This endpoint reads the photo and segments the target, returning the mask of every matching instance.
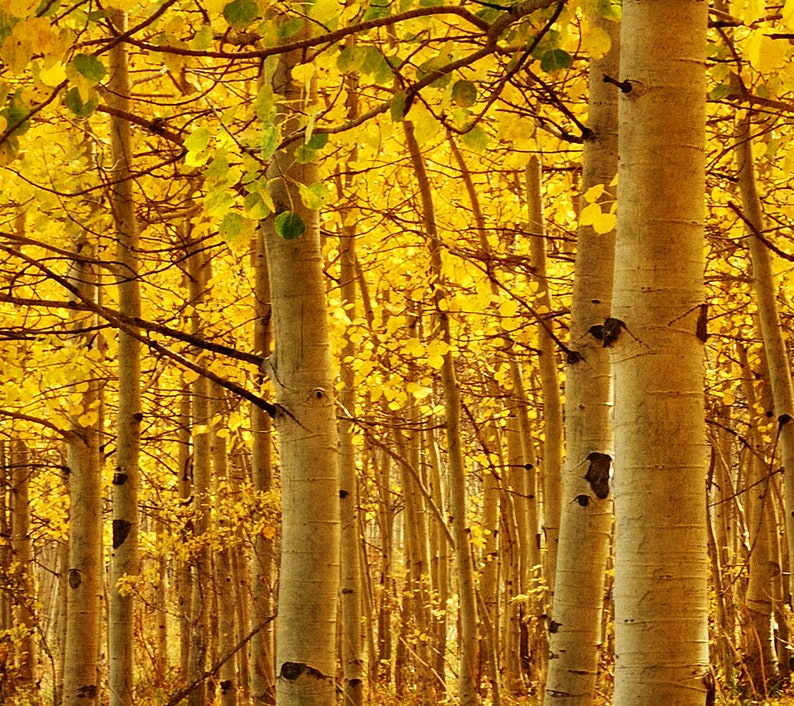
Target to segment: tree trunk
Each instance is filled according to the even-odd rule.
[[[614,411],[616,463],[614,494],[616,517],[615,576],[615,706],[658,703],[703,706],[709,697],[708,619],[708,568],[706,518],[703,354],[706,317],[703,281],[704,257],[704,195],[705,65],[707,5],[699,0],[632,0],[624,4],[621,34],[621,75],[626,81],[620,107],[618,218],[613,309],[602,330],[603,343],[611,348],[615,382]]]
[[[575,353],[568,361],[565,392],[566,459],[562,480],[561,525],[550,631],[550,659],[544,698],[545,705],[590,706],[594,700],[600,652],[606,564],[609,553],[613,514],[610,480],[613,446],[611,422],[611,367],[608,352],[590,330],[605,320],[610,312],[614,253],[614,231],[599,234],[590,226],[580,225],[578,233],[571,312],[570,350]],[[593,136],[584,142],[582,193],[603,184],[602,208],[608,211],[615,197],[613,181],[617,171],[617,92],[602,80],[604,75],[618,76],[618,24],[591,13],[590,24],[603,28],[611,38],[612,48],[603,59],[590,61],[589,127]]]
[[[778,424],[778,433],[785,490],[786,528],[789,556],[794,556],[794,393],[789,356],[786,350],[777,302],[777,291],[768,250],[760,236],[765,231],[761,202],[757,192],[752,156],[752,146],[749,114],[737,123],[736,138],[736,154],[738,169],[738,180],[742,196],[743,209],[751,231],[748,238],[752,267],[752,277],[757,300],[758,313],[774,406],[774,414]],[[789,591],[794,594],[794,576],[789,576]]]
[[[118,332],[118,405],[116,467],[112,484],[112,551],[109,594],[109,693],[111,706],[128,706],[134,702],[134,590],[123,582],[136,579],[139,571],[138,544],[138,463],[142,415],[140,387],[140,342],[122,331]],[[112,171],[111,202],[117,245],[116,277],[120,312],[131,318],[139,317],[141,308],[137,270],[138,233],[132,188],[132,151],[130,125],[126,119],[111,116],[111,137]],[[108,97],[109,105],[118,111],[129,112],[129,83],[126,44],[122,42],[112,48]],[[118,34],[127,30],[127,18],[123,12],[112,12],[111,19]]]
[[[423,220],[430,248],[433,283],[433,297],[441,339],[450,347],[442,358],[441,381],[444,393],[450,500],[450,512],[460,606],[459,613],[460,632],[459,637],[460,662],[459,669],[459,698],[462,706],[471,706],[479,701],[476,679],[478,660],[478,631],[474,576],[466,514],[466,478],[460,431],[460,391],[456,375],[454,357],[451,347],[449,316],[444,303],[446,296],[432,194],[423,159],[410,122],[403,121],[404,131],[415,174],[419,183]]]
[[[82,385],[85,391],[81,395],[81,414],[72,416],[68,445],[67,464],[69,475],[70,514],[65,649],[63,673],[63,706],[92,706],[99,703],[99,649],[102,591],[102,483],[99,445],[100,441],[100,382],[93,378],[88,380],[74,380],[75,386]],[[83,240],[77,244],[77,256],[72,263],[69,279],[82,298],[94,301],[96,297],[96,277],[87,259],[93,256],[92,248]],[[80,312],[72,315],[71,322],[74,329],[89,328],[95,323],[93,315]],[[76,334],[73,343],[76,347],[92,345],[93,333]]]
[[[545,222],[542,192],[542,168],[539,158],[533,154],[526,169],[526,185],[529,210],[529,233],[532,265],[538,285],[536,311],[544,322],[538,333],[539,362],[543,408],[543,425],[544,437],[541,456],[541,466],[543,481],[543,526],[546,550],[545,571],[546,579],[553,595],[555,581],[561,510],[561,477],[563,453],[563,415],[556,346],[552,336],[554,324],[551,314],[551,294],[547,279]]]
[[[32,572],[35,565],[30,532],[30,498],[29,493],[32,470],[29,451],[24,441],[18,439],[13,442],[11,490],[11,541],[12,559],[14,566],[15,618],[14,622],[18,637],[15,645],[16,657],[15,685],[17,693],[33,696],[37,658],[34,638],[36,621],[35,607],[37,603]]]
[[[255,536],[252,560],[251,582],[253,595],[251,610],[251,622],[254,627],[262,624],[272,612],[274,587],[273,539],[266,527]],[[265,357],[271,353],[271,317],[270,288],[263,237],[258,232],[251,248],[255,279],[254,292],[254,309],[255,321],[253,347],[255,353]],[[272,621],[268,623],[253,636],[251,643],[251,697],[255,705],[275,704],[275,682],[273,632]],[[252,444],[251,449],[251,473],[253,489],[261,499],[271,491],[272,483],[272,422],[266,411],[255,405],[251,407]],[[260,388],[264,381],[264,374],[260,373],[258,380]]]
[[[269,169],[277,215],[292,214],[304,222],[306,230],[299,236],[288,240],[276,233],[274,220],[267,223],[264,232],[274,325],[275,351],[269,358],[269,372],[276,394],[277,408],[275,422],[279,440],[282,485],[282,543],[276,648],[277,700],[280,706],[331,706],[336,703],[336,627],[339,581],[339,549],[340,543],[338,445],[326,302],[318,213],[303,206],[297,185],[317,183],[318,169],[314,163],[301,164],[293,159],[293,146],[277,152]],[[290,134],[300,127],[301,108],[307,100],[302,87],[291,79],[291,68],[299,60],[296,52],[282,55],[274,79],[273,91],[285,99],[280,117],[282,134]]]

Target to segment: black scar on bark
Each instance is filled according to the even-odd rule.
[[[69,586],[73,589],[77,589],[80,585],[82,581],[81,573],[79,569],[74,568],[69,570],[68,576],[68,580]]]
[[[561,627],[561,623],[559,623],[553,620],[550,620],[549,625],[549,633],[553,634],[557,633],[560,627]]]
[[[700,309],[696,326],[696,335],[699,340],[704,343],[707,341],[708,335],[707,327],[708,321],[708,303],[704,303],[699,306]]]
[[[792,421],[792,416],[788,414],[784,413],[778,417],[778,430],[782,430],[785,425]]]
[[[602,329],[602,343],[605,348],[611,347],[617,340],[621,333],[626,327],[624,322],[615,318],[610,317],[605,320]]]
[[[588,507],[590,499],[588,495],[584,494],[580,494],[575,499],[578,504],[583,507]]]
[[[608,454],[597,452],[592,452],[586,457],[590,463],[585,478],[593,491],[599,499],[606,499],[609,494],[609,480],[611,463],[612,459]]]
[[[128,479],[128,474],[118,471],[114,475],[112,481],[113,485],[118,485],[116,486],[124,485]]]
[[[345,499],[349,494],[348,490],[340,489],[339,494],[340,499]]]
[[[132,526],[130,522],[122,519],[115,519],[112,523],[112,535],[113,533],[112,543],[113,549],[116,549],[123,544],[130,532]]]
[[[284,662],[281,669],[280,676],[289,681],[295,681],[304,673],[316,679],[323,679],[324,677],[320,671],[304,663],[288,662]]]
[[[219,683],[221,694],[226,694],[233,689],[233,684],[232,680],[224,680]]]

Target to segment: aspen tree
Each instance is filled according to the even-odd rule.
[[[128,578],[134,580],[139,573],[138,540],[139,525],[138,510],[138,463],[142,415],[140,388],[140,342],[123,331],[118,332],[118,405],[116,465],[113,481],[112,555],[109,592],[109,693],[111,706],[128,706],[134,702],[134,591],[123,583]],[[141,312],[138,272],[139,239],[132,185],[133,154],[129,122],[125,118],[111,116],[111,154],[113,167],[111,171],[111,206],[116,236],[116,277],[120,312],[133,319],[139,317]],[[120,41],[112,48],[108,98],[109,104],[118,111],[128,114],[130,107],[130,88],[126,44]],[[115,31],[122,33],[128,28],[126,14],[114,11],[111,16]]]
[[[552,337],[554,324],[551,318],[551,294],[547,279],[545,222],[542,192],[542,169],[540,159],[533,154],[525,170],[527,198],[529,210],[529,234],[531,259],[538,285],[537,299],[539,315],[544,322],[538,334],[539,359],[538,364],[541,381],[541,392],[543,407],[543,425],[544,437],[541,456],[541,465],[543,481],[543,529],[545,537],[545,574],[547,582],[553,595],[556,569],[561,509],[561,476],[563,456],[563,412],[555,341]]]
[[[565,387],[566,454],[562,478],[560,535],[550,631],[550,656],[544,703],[589,706],[594,700],[600,648],[606,565],[609,553],[613,511],[609,480],[613,452],[611,421],[611,369],[608,352],[591,329],[609,317],[614,257],[614,228],[595,228],[580,222],[578,231],[571,312],[570,350]],[[597,210],[609,210],[615,197],[612,183],[617,172],[617,90],[603,81],[603,76],[618,76],[619,24],[592,13],[589,18],[591,25],[605,30],[612,46],[603,58],[590,60],[588,136],[583,147],[582,193],[603,193],[593,202]]]
[[[277,701],[280,706],[331,706],[336,703],[336,631],[340,562],[338,441],[318,212],[303,204],[298,186],[318,183],[318,169],[316,163],[296,161],[294,144],[276,152],[268,170],[277,215],[266,222],[263,229],[270,285],[275,348],[268,360],[268,370],[275,392],[277,406],[274,420],[279,440],[282,498],[282,538],[276,647]],[[283,99],[277,119],[284,135],[300,129],[303,111],[314,100],[291,75],[301,56],[293,51],[280,56],[272,81],[273,91]]]
[[[786,350],[777,302],[777,290],[769,252],[763,240],[764,224],[762,205],[757,191],[752,154],[751,124],[749,115],[745,114],[738,122],[736,130],[736,155],[738,170],[738,181],[741,192],[743,208],[749,232],[748,243],[751,258],[753,283],[758,309],[758,314],[773,401],[784,481],[784,499],[786,522],[786,533],[789,557],[794,557],[794,386],[792,379],[790,359]],[[794,593],[794,576],[790,574],[789,592]]]
[[[343,414],[339,418],[340,464],[341,577],[341,608],[342,612],[341,649],[344,702],[345,706],[363,706],[366,695],[365,691],[367,668],[363,645],[362,624],[362,592],[363,587],[359,535],[359,498],[355,448],[353,442],[353,419],[356,415],[356,381],[353,363],[356,353],[356,345],[348,332],[340,354],[340,382],[342,386],[338,397]],[[339,236],[340,280],[341,305],[349,320],[356,319],[356,228],[343,216]],[[358,114],[356,77],[349,75],[346,79],[348,93],[347,112],[350,119],[354,119]],[[337,188],[341,198],[352,190],[352,180],[348,175],[343,186],[339,177]],[[358,155],[354,152],[349,160],[352,164]]]
[[[410,121],[403,120],[403,125],[406,142],[419,187],[422,207],[422,218],[429,244],[433,282],[433,302],[435,306],[440,339],[450,347],[443,357],[441,374],[445,405],[445,417],[450,500],[449,509],[454,548],[457,583],[460,604],[459,619],[460,628],[459,645],[458,697],[462,706],[471,706],[479,702],[476,678],[478,659],[478,638],[477,609],[475,598],[475,583],[466,517],[465,469],[460,428],[460,391],[455,370],[455,360],[451,348],[451,338],[448,312],[443,305],[446,295],[432,193],[423,158]]]
[[[34,639],[36,620],[36,600],[33,575],[34,557],[31,536],[30,483],[32,468],[29,449],[23,440],[17,438],[12,442],[11,505],[11,549],[14,568],[14,589],[16,593],[15,625],[19,635],[16,646],[16,689],[23,694],[35,688],[37,653]]]
[[[67,450],[67,463],[70,501],[69,550],[66,570],[67,581],[62,702],[64,706],[92,706],[99,703],[99,646],[102,597],[101,563],[102,541],[101,525],[102,509],[102,491],[100,450],[100,383],[97,379],[75,380],[75,386],[82,385],[81,403],[82,415],[72,415]],[[76,244],[76,252],[70,268],[69,280],[75,291],[70,293],[74,300],[95,301],[97,295],[96,276],[92,260],[94,252],[86,236],[81,236]],[[72,314],[70,324],[76,332],[71,340],[76,352],[91,345],[96,334],[79,332],[83,327],[89,331],[95,322],[94,314],[77,311]]]
[[[774,640],[773,621],[775,602],[775,575],[779,570],[772,561],[772,549],[771,534],[775,530],[773,525],[774,515],[771,477],[767,475],[764,452],[760,439],[768,419],[757,413],[758,399],[746,349],[739,344],[738,351],[743,373],[742,385],[750,418],[750,427],[747,434],[749,445],[748,469],[746,485],[749,490],[745,503],[747,510],[747,526],[749,538],[748,579],[745,594],[745,604],[748,615],[748,624],[745,628],[746,636],[746,666],[756,692],[765,694],[778,678]],[[767,385],[762,377],[761,384]]]
[[[193,455],[192,463],[193,475],[192,489],[193,533],[197,543],[191,563],[188,659],[188,681],[194,683],[199,680],[204,671],[210,645],[209,616],[211,595],[209,584],[211,561],[206,535],[210,525],[211,455],[210,430],[211,419],[209,405],[210,395],[209,380],[200,375],[191,385],[191,432]],[[191,326],[193,333],[199,333],[202,328],[201,306],[207,294],[207,287],[211,277],[210,262],[199,242],[189,241],[187,245],[187,259],[191,313]],[[205,685],[200,683],[190,693],[188,699],[189,706],[202,706],[205,702]]]
[[[629,0],[623,4],[621,35],[622,94],[619,104],[619,159],[618,214],[612,314],[602,326],[603,343],[612,350],[614,385],[615,479],[615,706],[664,703],[703,706],[709,697],[710,679],[708,648],[708,565],[706,527],[703,351],[707,316],[704,299],[704,199],[705,69],[707,4],[698,0]]]
[[[270,355],[271,339],[271,319],[270,288],[263,237],[257,233],[251,246],[251,255],[254,272],[254,318],[253,351],[264,357]],[[251,609],[251,621],[254,626],[262,625],[271,613],[274,581],[273,540],[265,531],[256,534],[251,561],[251,581],[253,595]],[[272,623],[268,621],[251,639],[251,697],[255,704],[275,704],[275,686],[273,632]],[[257,405],[252,405],[250,414],[252,435],[251,456],[251,478],[254,491],[261,496],[271,491],[273,474],[271,449],[272,439],[272,421],[266,411]],[[264,373],[259,372],[257,378],[260,388],[264,380]]]

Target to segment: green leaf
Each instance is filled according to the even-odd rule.
[[[356,71],[360,69],[366,58],[366,49],[358,46],[348,46],[341,51],[337,59],[337,68],[343,73]]]
[[[82,119],[87,117],[92,114],[99,104],[98,97],[92,90],[89,100],[87,102],[83,102],[78,89],[74,86],[66,94],[64,98],[64,104],[77,118]],[[16,121],[8,120],[9,125]]]
[[[598,10],[601,15],[608,20],[621,21],[622,11],[621,3],[617,0],[598,0]]]
[[[270,215],[271,211],[263,201],[259,193],[253,192],[254,193],[247,194],[244,200],[243,207],[245,215],[249,218],[258,221],[263,219]]]
[[[391,14],[391,4],[390,0],[372,0],[372,1],[362,17],[362,21],[366,22],[367,20],[378,19],[390,16]]]
[[[314,133],[309,140],[305,143],[307,148],[313,150],[319,150],[323,148],[328,143],[329,135],[326,133]]]
[[[480,153],[484,151],[488,145],[489,139],[488,135],[484,129],[476,124],[473,128],[463,135],[462,139],[463,143],[475,152]]]
[[[310,185],[300,184],[299,191],[303,202],[307,208],[314,210],[321,208],[329,202],[330,195],[326,186],[321,181]]]
[[[278,30],[278,37],[283,40],[288,39],[294,35],[302,29],[304,25],[304,20],[299,17],[292,17],[279,25]]]
[[[100,60],[96,57],[83,54],[78,54],[73,58],[72,63],[77,72],[93,83],[97,83],[105,77],[106,73],[106,69]]]
[[[477,98],[477,90],[476,86],[473,82],[466,80],[458,80],[452,87],[452,100],[455,105],[466,108],[474,105]]]
[[[405,102],[406,96],[404,92],[399,92],[395,94],[390,103],[390,115],[393,122],[398,122],[403,120],[405,113]]]
[[[276,233],[285,240],[292,240],[301,236],[305,231],[306,226],[304,220],[299,214],[292,211],[286,211],[277,215],[274,222]]]
[[[258,17],[259,11],[258,4],[253,0],[233,0],[223,8],[223,17],[232,28],[238,30],[244,30]]]
[[[233,241],[237,239],[243,231],[245,224],[245,219],[241,214],[235,211],[231,211],[224,216],[219,228],[219,234],[222,239],[227,242]]]
[[[280,139],[280,130],[274,125],[270,125],[265,128],[262,138],[260,154],[263,159],[268,160],[274,155],[279,145]]]
[[[306,164],[313,161],[316,155],[316,150],[314,150],[305,145],[301,144],[295,148],[294,155],[296,161],[301,164]]]
[[[198,51],[205,51],[211,48],[212,46],[214,35],[212,28],[208,25],[202,25],[196,33],[189,43],[191,49]]]
[[[545,52],[541,59],[541,69],[548,73],[564,69],[570,68],[572,64],[572,56],[562,49],[557,48]]]

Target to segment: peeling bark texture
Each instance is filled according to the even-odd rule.
[[[621,76],[630,81],[631,91],[620,96],[618,215],[612,318],[623,323],[611,348],[614,379],[615,479],[615,679],[614,706],[648,704],[705,705],[708,691],[704,678],[710,671],[708,648],[708,576],[706,492],[707,450],[704,419],[704,345],[696,330],[704,297],[705,109],[706,91],[705,75],[708,4],[699,0],[626,0],[623,4],[621,35]]]

